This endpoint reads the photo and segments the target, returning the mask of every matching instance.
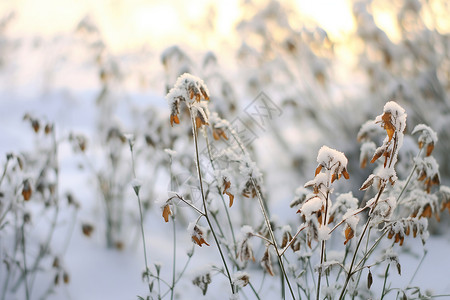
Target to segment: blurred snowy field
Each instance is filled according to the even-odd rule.
[[[380,113],[383,105],[391,97],[398,97],[414,122],[432,122],[441,136],[435,151],[442,170],[442,183],[450,183],[449,137],[447,127],[450,123],[449,74],[444,75],[447,62],[444,44],[448,37],[441,29],[447,24],[438,22],[435,33],[445,41],[440,44],[425,33],[412,42],[425,42],[423,61],[414,65],[407,59],[421,55],[406,51],[410,44],[399,42],[398,31],[387,36],[380,28],[388,32],[387,14],[382,8],[376,29],[363,12],[358,20],[368,21],[368,27],[350,22],[350,10],[345,8],[336,20],[340,25],[333,29],[332,16],[323,14],[317,18],[330,36],[321,28],[310,29],[311,20],[304,15],[306,26],[293,21],[298,32],[286,25],[287,11],[278,2],[250,5],[247,11],[251,22],[241,24],[241,48],[233,28],[239,18],[247,19],[246,12],[239,16],[236,0],[227,7],[222,1],[215,12],[202,2],[189,8],[181,20],[170,4],[133,1],[127,10],[135,23],[127,23],[126,14],[107,1],[111,11],[103,11],[101,5],[93,4],[93,16],[82,18],[83,10],[74,2],[66,7],[56,5],[48,12],[66,20],[59,31],[40,23],[31,33],[24,32],[24,18],[36,8],[30,0],[18,3],[20,21],[9,31],[0,25],[0,165],[4,165],[8,153],[40,153],[43,134],[35,134],[23,116],[27,114],[54,125],[58,142],[59,194],[63,200],[67,192],[73,193],[80,205],[78,212],[62,206],[50,247],[53,254],[63,255],[63,265],[70,276],[69,284],[59,283],[53,294],[43,297],[56,275],[48,270],[38,270],[30,299],[114,300],[133,299],[147,294],[148,288],[143,279],[144,263],[138,216],[138,204],[132,188],[131,157],[127,147],[120,148],[123,197],[122,246],[107,248],[105,238],[105,207],[95,173],[88,168],[108,173],[105,162],[112,148],[104,141],[105,124],[137,137],[138,157],[137,178],[144,181],[142,192],[148,202],[144,226],[150,268],[161,265],[161,278],[171,283],[173,261],[179,274],[188,258],[187,253],[194,248],[194,255],[175,290],[175,299],[202,299],[202,291],[192,284],[193,278],[220,260],[212,238],[208,236],[209,247],[199,247],[192,242],[186,227],[195,215],[188,212],[182,214],[174,229],[172,221],[165,224],[160,206],[167,198],[171,185],[167,153],[147,146],[146,134],[161,144],[186,129],[181,126],[170,128],[170,111],[164,96],[178,75],[186,70],[203,76],[210,84],[212,109],[230,114],[230,118],[241,118],[257,135],[250,147],[255,160],[262,171],[272,219],[284,224],[298,224],[299,217],[289,205],[297,188],[313,177],[317,150],[324,144],[340,149],[354,159],[349,167],[350,181],[337,184],[337,193],[353,189],[355,195],[368,172],[359,170],[359,147],[355,138],[361,124]],[[406,238],[404,246],[399,250],[402,276],[391,267],[390,278],[393,289],[416,285],[437,295],[450,295],[450,223],[448,212],[443,211],[441,224],[430,220],[432,233],[423,249],[420,239]],[[45,240],[51,217],[41,206],[31,201],[23,204],[31,216],[29,257],[35,256],[41,243]],[[267,127],[258,126],[247,110],[261,92],[267,93],[280,111]],[[279,299],[280,282],[265,275],[258,262],[249,264],[252,283],[265,299]],[[223,274],[214,274],[205,299],[229,299],[229,285]],[[81,155],[67,140],[71,134],[81,134],[87,138],[87,151]],[[235,212],[247,204],[234,205],[233,221],[242,225],[259,213],[257,204],[248,216]],[[167,35],[157,31],[151,38],[148,29],[154,29],[167,21],[184,30],[168,29]],[[0,284],[0,296],[5,292],[7,300],[21,300],[27,297],[23,286],[15,293],[6,293]],[[178,151],[192,154],[194,150],[186,138],[172,145]],[[381,268],[374,272],[373,291],[381,291],[383,284]],[[415,140],[407,139],[404,146],[405,157],[417,149]],[[240,299],[257,299],[247,285],[240,295]],[[11,239],[0,238],[0,254],[10,246]],[[328,5],[328,1],[317,1],[317,8],[303,11],[307,15]],[[82,224],[92,224],[94,228],[89,238],[82,230]],[[436,53],[446,58],[434,63],[434,51],[427,47],[436,43]],[[370,41],[355,41],[355,36],[345,36],[353,30]],[[399,173],[407,175],[409,165],[402,160]],[[97,21],[104,35],[88,28]],[[155,287],[164,293],[168,290],[164,281]],[[429,71],[435,63],[445,70]],[[214,15],[218,20],[215,28],[209,23]],[[163,163],[163,168],[151,166],[155,160]],[[173,250],[173,232],[176,236],[177,250]],[[181,48],[168,46],[183,40]],[[371,45],[371,33],[379,44]],[[259,248],[255,256],[262,257],[263,249]],[[339,41],[330,47],[330,38]],[[199,24],[190,23],[191,19],[199,19]],[[424,248],[427,254],[421,264]],[[66,11],[74,8],[73,16]],[[237,197],[236,202],[247,199]],[[430,95],[439,99],[433,102]]]

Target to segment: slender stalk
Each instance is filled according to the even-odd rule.
[[[389,272],[390,264],[388,264],[386,268],[385,274],[384,277],[383,287],[382,292],[381,299],[379,300],[382,300],[386,294],[385,291],[386,291],[386,287],[387,279]]]
[[[307,228],[307,226],[306,224],[302,224],[302,226],[298,229],[296,233],[286,246],[284,247],[280,253],[280,257],[281,255],[282,257],[287,250],[295,241],[297,237],[301,232],[302,231],[306,228]]]
[[[181,196],[177,194],[176,195],[169,198],[169,200],[172,200],[173,198],[177,198],[183,202],[187,205],[194,209],[199,215],[204,216],[205,214],[204,212],[199,209],[191,203],[186,200]]]
[[[203,186],[203,182],[201,172],[199,156],[198,143],[198,134],[196,125],[194,117],[191,111],[191,116],[193,136],[194,140],[195,150],[196,162],[197,172],[200,188],[204,210],[204,216],[207,222],[212,234],[218,249],[225,268],[231,289],[233,295],[235,293],[235,289],[232,280],[225,258],[218,240],[214,229],[210,220],[205,196]]]
[[[428,252],[425,248],[424,250],[424,254],[415,271],[408,284],[408,285],[412,285],[411,284],[413,281],[425,258],[428,253]]]
[[[417,167],[416,159],[419,158],[422,152],[423,148],[418,152],[418,153],[415,159],[414,160],[414,165],[409,175],[405,184],[397,198],[397,204],[400,204],[401,202],[401,197],[406,189]]]
[[[32,274],[32,278],[30,280],[30,287],[32,288],[34,281],[36,277],[40,262],[49,251],[50,246],[56,227],[59,214],[59,179],[58,148],[58,144],[56,140],[56,135],[55,130],[52,130],[52,152],[47,159],[46,166],[50,165],[54,166],[55,176],[55,184],[54,199],[52,199],[55,206],[55,210],[53,216],[47,236],[47,238],[42,247],[40,248],[39,253],[34,262],[32,267],[29,269],[29,273]],[[13,290],[16,291],[22,282],[25,278],[22,273],[22,276],[18,279],[13,287]]]
[[[21,236],[22,251],[24,266],[24,271],[23,269],[25,287],[26,299],[29,300],[30,298],[29,292],[30,293],[28,282],[28,273],[26,256],[25,237],[24,224],[22,224],[21,228],[22,238]]]
[[[140,186],[133,186],[134,190],[137,197],[139,209],[140,223],[141,235],[143,247],[144,254],[145,270],[145,275],[147,278],[147,282],[150,295],[152,291],[150,284],[150,277],[148,263],[147,252],[146,247],[145,232],[143,226],[143,220],[142,205],[139,192],[140,190]],[[134,158],[133,145],[131,140],[129,140],[129,145],[131,154],[132,166],[132,170],[134,179],[136,179],[135,162]]]
[[[318,271],[318,282],[316,295],[316,299],[319,300],[320,296],[321,281],[322,269],[325,258],[325,240],[322,240],[321,245],[321,252],[320,265]],[[325,200],[325,213],[323,217],[322,218],[322,226],[326,226],[327,222],[328,207],[329,193],[328,191],[329,187],[329,180],[327,183],[327,192]]]
[[[282,273],[285,278],[293,300],[294,298],[295,300],[295,296],[287,275],[277,244],[268,216],[265,209],[264,203],[261,196],[259,189],[254,180],[252,176],[250,178],[254,187],[256,191],[257,197],[259,201],[260,208],[262,212],[264,218],[272,241],[272,244],[275,249],[278,260]]]
[[[219,186],[219,182],[218,178],[216,178],[217,184],[217,189],[222,201],[227,219],[230,229],[233,241],[233,245],[234,253],[236,256],[237,254],[236,244],[237,244],[234,232],[234,230],[225,200],[223,194],[220,189]],[[214,164],[211,151],[211,147],[207,135],[205,135],[206,137],[206,141],[209,159],[213,170],[217,170]]]
[[[372,217],[369,212],[369,216],[366,222],[366,224],[360,237],[357,243],[357,245],[353,256],[352,259],[348,273],[341,293],[339,299],[342,300],[346,292],[346,289],[351,277],[352,277],[353,273],[353,266],[356,260],[357,255],[359,248],[367,230],[370,225],[372,218]],[[373,207],[372,206],[371,213],[377,204],[379,199],[380,198],[385,186],[386,185],[382,183],[381,187],[379,191]]]
[[[262,198],[259,188],[254,179],[250,174],[250,179],[255,190],[264,219],[270,235],[272,241],[272,245],[274,246],[279,264],[282,273],[285,278],[289,288],[292,298],[295,299],[295,296],[287,275],[276,241],[270,222],[267,211],[266,210],[266,206]],[[241,150],[243,154],[249,156],[245,149],[235,131],[230,127],[229,129],[231,134]]]
[[[366,254],[368,250],[368,246],[370,239],[371,229],[373,228],[369,228],[366,241],[365,250],[364,254]],[[362,274],[360,271],[358,274],[357,282],[356,286],[358,286],[359,283],[361,278]],[[364,265],[368,258],[369,257],[364,256],[364,257],[361,261],[363,265]],[[353,295],[352,299],[354,299],[355,295]],[[357,271],[359,270],[355,270],[355,272]],[[357,266],[358,267],[359,263]]]
[[[161,298],[165,298],[166,295],[174,289],[174,287],[179,281],[183,276],[191,260],[192,255],[191,257],[190,255],[184,266],[182,270],[178,275],[178,276],[175,281],[175,285],[172,284],[172,286],[168,284],[166,285],[170,288],[161,296]]]
[[[0,179],[0,187],[5,177],[9,163],[10,159],[10,156],[7,156],[7,161],[5,163],[4,169],[2,175]]]
[[[172,217],[173,229],[173,258],[172,275],[172,279],[171,298],[169,299],[173,300],[174,294],[174,290],[176,282],[175,276],[176,268],[176,232],[175,219],[176,218]]]

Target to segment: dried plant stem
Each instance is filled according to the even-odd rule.
[[[201,172],[199,157],[198,140],[198,134],[195,120],[192,111],[190,110],[192,125],[193,136],[195,148],[195,158],[196,162],[197,172],[199,183],[204,209],[204,216],[207,222],[212,234],[218,249],[226,271],[229,282],[231,288],[232,294],[235,294],[235,288],[229,271],[228,266],[221,248],[220,244],[218,240],[214,229],[210,220],[208,211],[207,206],[205,194],[204,195],[203,182]]]
[[[325,260],[325,251],[326,241],[322,239],[321,246],[321,252],[320,265],[318,269],[318,282],[317,286],[316,299],[319,300],[320,295],[322,271],[322,267]],[[323,218],[322,219],[322,226],[326,226],[327,222],[328,206],[329,193],[328,190],[325,199],[325,213]],[[327,188],[328,189],[329,187],[329,183],[328,181]]]
[[[262,213],[266,223],[272,243],[272,244],[275,249],[275,250],[277,256],[279,265],[287,284],[291,294],[293,300],[294,298],[295,300],[295,296],[287,275],[282,258],[280,254],[274,234],[267,214],[265,208],[259,189],[254,180],[253,177],[250,177],[252,183],[256,191],[256,193]]]
[[[10,158],[10,156],[7,156],[7,161],[6,161],[2,175],[0,179],[0,187],[6,175],[7,169],[9,164]]]
[[[411,284],[413,281],[418,272],[418,271],[420,268],[424,260],[428,253],[429,252],[425,249],[424,248],[424,253],[415,271],[408,284],[408,285],[412,285]]]
[[[365,256],[368,252],[368,247],[370,239],[371,229],[370,227],[367,235],[365,249],[364,256],[358,264],[356,265],[354,273],[355,272],[359,272],[356,286],[358,286],[361,278],[362,273],[358,271],[363,270],[364,266],[358,269],[358,268],[361,263],[364,265],[367,260],[369,256]],[[353,300],[354,298],[354,294],[352,298]]]
[[[219,186],[219,182],[218,178],[216,178],[218,194],[220,195],[224,208],[228,223],[231,233],[233,241],[233,246],[234,254],[236,257],[237,253],[236,244],[236,240],[234,232],[234,230],[228,210],[223,194],[220,189]],[[215,172],[216,169],[213,159],[211,151],[211,147],[207,136],[205,133],[207,147],[209,159],[212,167]]]
[[[383,288],[382,290],[381,299],[379,300],[382,300],[387,293],[389,291],[386,291],[386,286],[387,280],[389,273],[390,264],[388,264],[386,268],[386,270],[384,276]]]
[[[24,224],[22,224],[21,229],[21,242],[23,259],[24,267],[23,274],[24,278],[25,286],[26,299],[29,300],[30,298],[30,294],[29,296],[30,291],[28,283],[28,273],[26,256],[25,235]]]
[[[416,162],[417,158],[419,158],[423,150],[423,148],[421,148],[416,157],[414,160],[414,165],[400,193],[397,198],[397,204],[399,204],[403,201],[401,201],[401,197],[406,189],[417,167],[417,163]]]
[[[307,228],[307,226],[306,224],[302,224],[302,226],[298,229],[296,233],[285,247],[281,250],[280,255],[281,256],[285,255],[284,254],[287,250],[296,240],[296,239],[301,232],[302,231],[306,228]]]
[[[356,215],[360,213],[371,206],[365,206],[359,209],[355,210],[355,212],[347,216],[347,218],[344,218],[338,223],[330,230],[330,234],[342,224],[348,219],[351,217]]]
[[[42,247],[40,248],[39,253],[34,262],[32,267],[29,269],[29,273],[34,276],[30,279],[30,287],[32,288],[40,263],[44,256],[48,253],[53,236],[56,229],[57,222],[59,214],[59,178],[58,155],[58,144],[56,140],[56,135],[55,130],[52,130],[52,139],[53,147],[51,155],[47,159],[46,165],[53,165],[55,173],[55,187],[53,203],[55,205],[55,209],[48,233],[47,238]],[[13,287],[13,289],[15,292],[25,278],[23,273],[22,275],[17,281]]]
[[[255,190],[264,219],[272,241],[271,245],[272,244],[275,249],[279,265],[290,291],[292,298],[295,299],[295,296],[287,275],[282,259],[282,254],[280,254],[272,228],[270,222],[264,201],[261,195],[259,188],[254,179],[250,173],[250,179]],[[248,154],[241,142],[235,131],[231,128],[229,128],[231,134],[233,138],[236,142],[241,150],[243,154],[248,156]],[[284,283],[283,288],[284,290]]]
[[[165,298],[165,297],[168,293],[173,291],[174,287],[183,276],[191,260],[191,257],[193,256],[189,256],[188,259],[185,264],[182,270],[179,274],[177,278],[175,280],[174,285],[172,282],[172,285],[167,284],[169,288],[169,290],[168,290],[163,294],[161,296],[162,299]]]
[[[347,276],[339,298],[341,300],[343,299],[346,292],[346,289],[349,282],[353,274],[353,268],[358,252],[359,248],[367,230],[369,228],[372,218],[372,217],[369,212],[369,216],[367,220],[364,228],[358,240],[356,248],[354,253],[352,259],[349,270],[347,274]],[[385,187],[385,183],[381,183],[381,186],[376,198],[374,205],[371,210],[371,212],[374,210],[382,193],[383,192]]]
[[[177,194],[175,194],[175,196],[170,197],[169,200],[172,200],[173,198],[177,198],[196,211],[199,215],[204,216],[205,214],[205,213],[188,201],[186,200],[181,196]]]
[[[172,273],[172,281],[171,294],[171,298],[169,299],[173,300],[174,294],[174,290],[176,282],[175,276],[176,268],[176,245],[177,247],[176,240],[176,230],[175,219],[172,215],[173,231],[173,254]]]
[[[150,276],[149,271],[147,254],[146,247],[145,232],[143,226],[143,220],[142,205],[139,192],[140,190],[140,186],[138,187],[133,187],[136,195],[137,197],[139,209],[140,223],[141,235],[143,247],[144,256],[145,268],[145,275],[147,278],[147,282],[150,295],[152,291],[150,284]],[[131,140],[129,140],[129,145],[131,154],[132,166],[132,170],[134,179],[136,179],[135,163],[134,156],[133,145]]]

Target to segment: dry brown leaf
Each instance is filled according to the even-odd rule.
[[[178,124],[180,123],[179,119],[177,115],[171,115],[170,118],[170,122],[172,127],[173,127],[173,123]]]
[[[351,239],[354,237],[354,233],[353,229],[349,226],[348,225],[345,231],[345,235],[346,241],[345,239],[344,245],[346,245],[350,240]]]
[[[315,176],[317,176],[319,174],[323,167],[324,166],[320,165],[316,168],[315,172]]]
[[[162,215],[166,223],[167,222],[169,221],[169,216],[172,215],[172,212],[170,208],[169,204],[166,204],[163,209],[163,211]]]

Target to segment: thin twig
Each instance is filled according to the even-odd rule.
[[[140,223],[141,234],[143,247],[144,255],[145,269],[146,267],[145,274],[146,278],[147,276],[147,281],[149,292],[151,295],[152,291],[150,284],[150,278],[147,255],[146,246],[145,232],[143,226],[143,218],[142,207],[139,190],[140,192],[140,186],[138,187],[134,187],[134,190],[137,197],[139,209]],[[132,166],[132,170],[134,178],[136,180],[135,162],[134,158],[133,145],[131,140],[129,140],[129,145],[131,154]]]
[[[233,295],[235,293],[235,289],[232,280],[225,258],[218,240],[214,229],[211,223],[208,212],[206,200],[203,187],[203,182],[202,178],[199,158],[198,141],[198,136],[196,128],[196,123],[192,111],[190,110],[191,119],[192,123],[192,127],[195,149],[196,163],[198,179],[204,208],[204,216],[207,222],[212,234],[215,241],[225,268],[231,289]]]

